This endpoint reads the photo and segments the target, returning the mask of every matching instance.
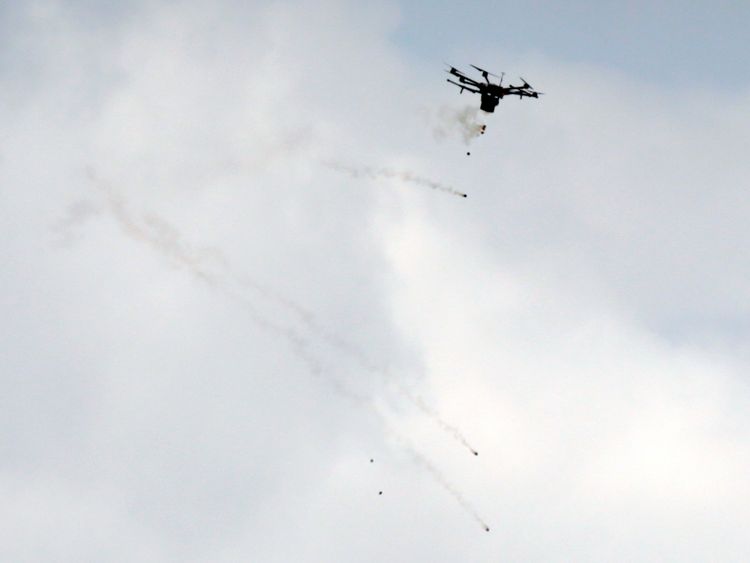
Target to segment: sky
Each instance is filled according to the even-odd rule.
[[[0,9],[0,400],[0,558],[4,561],[228,562],[347,561],[746,561],[748,552],[750,307],[746,141],[750,128],[744,3],[565,3],[493,3],[309,1],[122,2],[5,1]],[[467,69],[471,63],[527,79],[546,95],[536,100],[504,99],[491,116],[477,111],[479,100],[445,83],[444,62]]]
[[[394,35],[398,43],[428,60],[448,48],[459,49],[462,55],[487,45],[520,54],[530,53],[572,63],[592,64],[623,72],[635,79],[673,89],[731,89],[747,87],[750,68],[747,58],[745,31],[750,20],[750,5],[741,1],[706,2],[700,1],[688,3],[670,0],[656,2],[634,1],[630,2],[577,0],[565,2],[534,1],[528,2],[500,1],[452,2],[448,0],[426,1],[418,0],[402,4],[401,23]]]

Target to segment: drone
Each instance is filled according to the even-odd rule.
[[[537,98],[544,93],[535,91],[531,85],[522,78],[523,85],[519,86],[508,85],[503,87],[502,83],[505,73],[498,76],[478,67],[474,65],[469,65],[481,73],[486,83],[483,83],[468,76],[461,71],[451,66],[447,72],[457,78],[458,82],[447,78],[447,81],[461,88],[460,94],[465,90],[475,93],[479,93],[481,97],[480,109],[488,113],[492,113],[502,97],[514,95],[522,99],[525,97]],[[500,79],[498,84],[491,83],[489,77],[490,75]]]

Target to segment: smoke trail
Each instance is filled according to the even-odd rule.
[[[450,435],[470,451],[473,455],[478,456],[478,451],[474,449],[463,435],[458,428],[448,423],[433,409],[426,404],[420,397],[413,394],[407,389],[400,384],[396,383],[400,394],[404,396],[424,414],[426,415],[439,425],[441,429]]]
[[[218,249],[207,247],[193,247],[185,242],[177,229],[153,213],[145,215],[138,220],[130,211],[121,195],[112,187],[98,178],[91,169],[86,172],[92,183],[104,194],[107,207],[125,233],[133,239],[146,243],[177,266],[186,268],[192,275],[235,300],[242,303],[253,322],[261,328],[285,339],[295,351],[297,357],[306,363],[310,372],[317,377],[321,376],[322,368],[307,351],[311,342],[290,326],[269,320],[258,311],[257,307],[244,296],[243,292],[232,288],[232,281],[240,290],[249,288],[290,311],[316,338],[356,361],[363,369],[378,376],[386,383],[391,383],[396,392],[403,397],[476,456],[478,453],[458,429],[444,420],[438,413],[396,380],[386,368],[374,364],[361,349],[337,335],[324,329],[307,309],[269,289],[248,277],[237,274],[226,257]],[[326,378],[340,393],[365,401],[363,397],[335,378]]]
[[[286,298],[282,295],[247,276],[236,273],[227,258],[219,249],[211,247],[193,247],[185,243],[177,230],[166,221],[152,213],[142,216],[142,224],[138,224],[126,207],[125,202],[120,194],[110,186],[97,177],[93,170],[87,169],[87,175],[91,181],[105,196],[108,208],[125,232],[134,238],[150,245],[178,265],[188,267],[194,275],[207,281],[221,277],[225,282],[232,281],[244,288],[250,289],[290,311],[306,324],[313,322],[313,314],[300,305]],[[72,221],[68,218],[66,224]]]
[[[441,429],[465,447],[475,456],[479,455],[466,438],[457,427],[449,423],[434,409],[424,402],[422,398],[412,392],[402,384],[385,368],[375,365],[359,348],[336,335],[330,334],[319,328],[313,321],[308,326],[320,339],[340,352],[356,360],[363,369],[382,378],[385,383],[390,383],[395,391],[437,424]]]
[[[388,369],[375,365],[359,348],[336,335],[330,334],[320,328],[312,321],[308,326],[320,339],[340,352],[356,360],[364,370],[377,375],[392,386],[396,393],[403,397],[430,419],[437,424],[439,428],[448,434],[471,452],[475,456],[479,455],[466,438],[457,427],[447,422],[436,410],[432,408],[420,397],[414,394],[393,376]]]
[[[445,106],[438,109],[437,114],[437,119],[438,123],[433,127],[433,135],[438,140],[443,139],[452,133],[457,133],[462,137],[465,144],[468,145],[475,138],[485,133],[486,125],[478,121],[479,108],[470,105],[460,109]]]
[[[397,433],[390,431],[408,452],[417,465],[425,469],[434,479],[440,486],[444,488],[475,521],[482,526],[485,531],[489,532],[490,528],[486,522],[481,516],[476,509],[450,481],[423,455],[405,438]]]
[[[329,332],[319,326],[314,319],[308,319],[307,326],[319,339],[343,354],[353,359],[365,370],[380,377],[384,383],[389,383],[395,391],[437,424],[441,429],[469,450],[473,455],[478,456],[478,452],[469,442],[456,426],[450,424],[434,409],[429,406],[422,398],[412,392],[396,379],[388,369],[373,363],[361,349],[337,335]]]
[[[411,452],[415,459],[420,465],[424,466],[440,485],[454,497],[464,510],[474,518],[482,527],[485,531],[489,532],[490,528],[476,510],[463,496],[453,484],[448,481],[440,471],[425,458],[412,449]]]
[[[386,167],[375,168],[364,166],[357,167],[330,160],[322,162],[323,165],[334,170],[348,174],[354,178],[368,178],[373,180],[377,180],[383,178],[394,179],[398,179],[408,183],[425,187],[457,196],[466,198],[467,194],[457,190],[452,187],[421,176],[416,175],[409,171],[397,170]]]
[[[292,349],[296,357],[302,361],[311,375],[324,380],[341,394],[361,403],[372,401],[356,392],[342,380],[324,373],[322,366],[308,351],[310,341],[292,327],[272,320],[261,314],[257,307],[242,294],[231,288],[225,276],[210,269],[209,264],[213,260],[224,266],[225,260],[221,254],[209,248],[193,248],[184,242],[176,229],[161,219],[153,215],[145,215],[138,220],[129,210],[123,198],[109,185],[97,178],[92,171],[88,171],[89,178],[105,196],[107,208],[126,235],[138,241],[146,244],[176,265],[184,268],[195,277],[226,296],[242,304],[248,317],[256,326],[270,334],[283,338]],[[302,309],[296,307],[292,310],[298,313]]]

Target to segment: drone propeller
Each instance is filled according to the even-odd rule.
[[[469,66],[471,66],[482,73],[484,75],[489,75],[500,78],[498,75],[491,73],[483,69],[472,64]]]
[[[524,84],[523,84],[522,88],[534,88],[522,77],[520,77]]]
[[[463,75],[463,72],[455,67],[449,64],[444,62],[444,64],[446,68],[444,69],[446,73],[456,76],[460,76]]]

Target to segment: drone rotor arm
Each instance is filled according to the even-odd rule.
[[[463,90],[467,90],[473,93],[480,93],[480,91],[464,84],[453,81],[449,79],[446,81],[457,86],[461,88],[461,92],[463,92]]]
[[[475,87],[479,87],[480,83],[473,79],[462,75],[461,76],[457,76],[458,79],[461,83],[470,85]]]

